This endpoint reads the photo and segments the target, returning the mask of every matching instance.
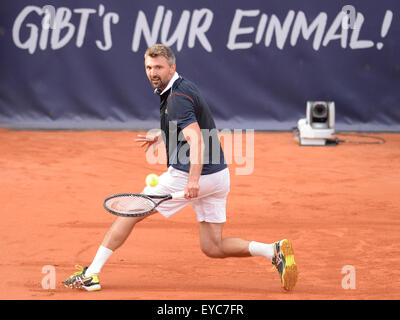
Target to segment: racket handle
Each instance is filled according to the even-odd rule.
[[[174,199],[179,199],[184,198],[185,194],[184,195],[184,191],[178,191],[180,192],[175,192],[171,194],[173,200]]]

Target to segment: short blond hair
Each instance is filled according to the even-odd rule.
[[[155,44],[147,49],[144,55],[145,59],[148,55],[149,56],[153,58],[160,56],[161,56],[165,57],[168,61],[170,66],[171,65],[176,63],[176,59],[174,54],[172,50],[167,46],[163,44]]]

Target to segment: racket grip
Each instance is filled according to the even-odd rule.
[[[179,199],[184,198],[185,194],[184,195],[184,191],[178,191],[180,192],[175,192],[171,194],[173,200],[174,199]]]

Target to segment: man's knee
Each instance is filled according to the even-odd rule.
[[[201,245],[201,249],[203,253],[207,256],[211,258],[225,258],[225,255],[220,246],[216,245]]]
[[[107,235],[115,241],[116,241],[120,242],[125,240],[128,235],[129,235],[136,224],[143,220],[147,216],[142,216],[144,217],[117,217],[117,218],[113,223],[109,229],[107,233]]]

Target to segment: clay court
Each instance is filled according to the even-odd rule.
[[[277,271],[271,271],[272,264],[264,258],[232,258],[221,260],[208,258],[200,251],[196,218],[193,208],[188,207],[168,219],[156,214],[138,224],[128,241],[112,255],[101,274],[102,291],[88,292],[64,288],[61,282],[73,272],[75,264],[89,265],[108,227],[115,218],[102,208],[103,199],[111,194],[123,192],[141,192],[147,174],[153,172],[160,174],[166,169],[164,164],[147,164],[144,152],[133,141],[139,132],[121,131],[18,131],[0,130],[0,177],[1,225],[0,299],[119,299],[155,300],[216,299],[268,300],[287,299],[400,299],[400,270],[398,266],[400,231],[400,135],[391,133],[375,134],[387,140],[385,144],[340,144],[334,147],[300,147],[289,132],[255,133],[254,170],[251,175],[235,175],[236,162],[231,164],[231,187],[227,208],[228,221],[225,226],[224,236],[236,236],[270,243],[286,237],[292,240],[300,273],[296,288],[290,293],[282,291]],[[47,265],[54,266],[56,273],[56,289],[42,288],[42,268]],[[342,286],[344,266],[353,266],[355,271],[355,288],[345,290]]]

